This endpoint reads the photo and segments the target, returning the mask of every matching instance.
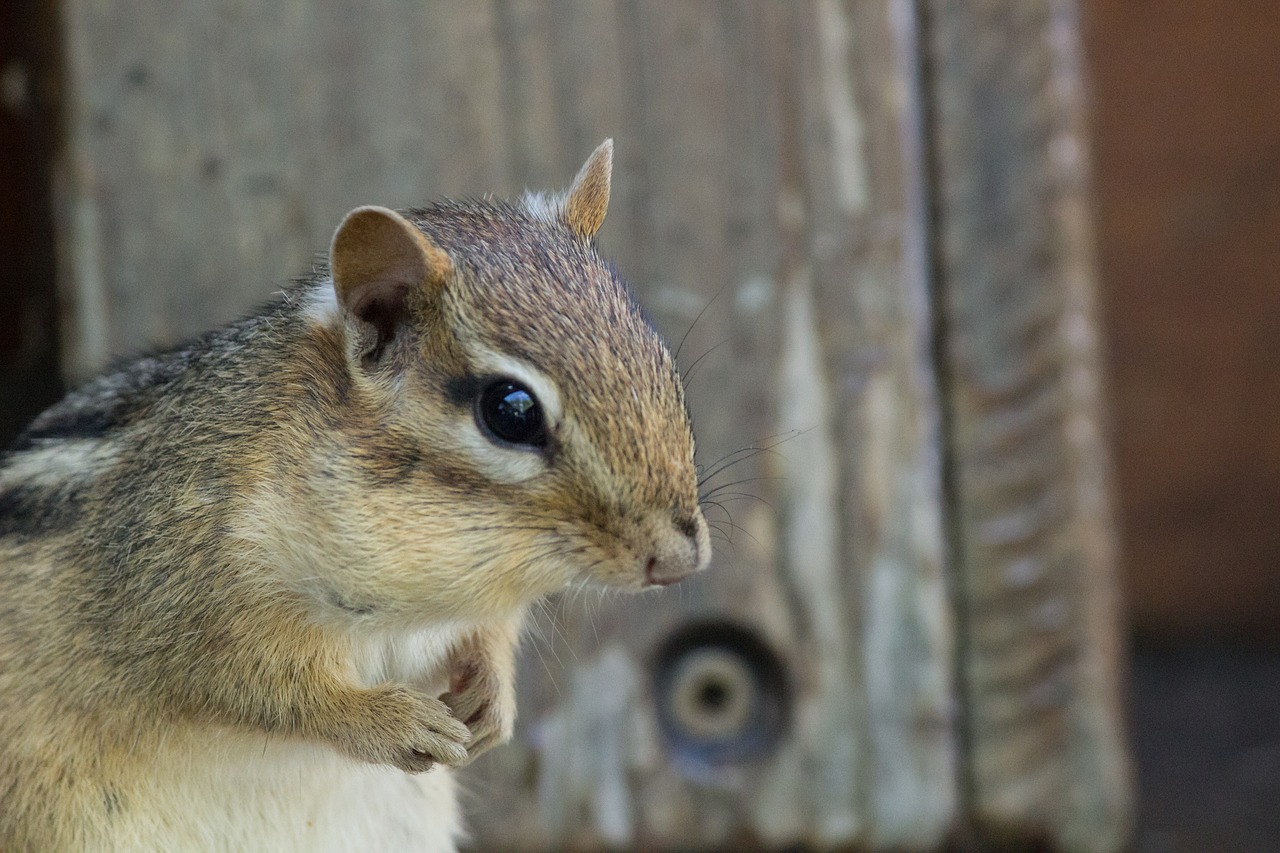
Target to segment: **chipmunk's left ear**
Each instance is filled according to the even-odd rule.
[[[613,141],[607,138],[590,156],[579,171],[565,197],[563,212],[565,221],[574,232],[585,239],[593,238],[603,223],[609,201],[612,165]]]
[[[395,211],[383,207],[367,206],[352,210],[337,228],[330,249],[330,262],[336,296],[349,325],[354,327],[357,353],[364,363],[378,362],[408,320],[408,303],[411,291],[426,287],[431,294],[443,287],[454,273],[450,257],[413,224]]]

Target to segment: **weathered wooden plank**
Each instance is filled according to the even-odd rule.
[[[1121,673],[1114,552],[1100,411],[1093,268],[1084,153],[1076,4],[1067,0],[930,1],[930,17],[940,283],[942,287],[954,474],[952,493],[959,587],[969,806],[980,836],[1040,839],[1061,850],[1116,850],[1126,844],[1132,818],[1119,692]]]
[[[510,833],[505,821],[477,845],[549,849],[635,843],[664,846],[690,842],[717,843],[748,826],[750,806],[743,793],[751,781],[730,767],[713,786],[696,785],[673,769],[656,729],[649,665],[652,649],[693,614],[726,616],[725,599],[736,590],[753,591],[740,604],[759,596],[746,562],[725,590],[703,580],[676,596],[605,603],[594,618],[580,610],[563,609],[552,655],[577,662],[559,680],[565,696],[522,684],[522,713],[539,769],[536,798],[527,789],[511,792],[515,802],[537,801],[542,812],[523,832]],[[625,105],[617,135],[621,167],[634,169],[631,180],[620,181],[620,204],[630,246],[630,273],[660,323],[676,341],[708,301],[742,274],[733,267],[752,258],[730,259],[726,247],[724,190],[733,175],[755,175],[759,161],[729,157],[725,18],[710,3],[685,6],[630,3],[614,7],[621,46],[611,78],[625,81],[618,100]],[[741,448],[741,435],[765,436],[773,429],[766,409],[745,418],[694,399],[695,414],[705,447]],[[686,365],[719,340],[731,337],[732,316],[712,307],[689,340],[682,360]],[[732,370],[732,354],[718,360],[712,355],[699,366],[693,389],[745,381]],[[627,684],[615,713],[600,714],[600,693],[616,691]],[[771,244],[768,216],[746,238],[759,247]],[[754,543],[738,544],[740,559],[767,565],[768,555],[751,555]],[[606,224],[605,246],[617,245],[617,220]],[[750,332],[723,348],[749,347]],[[744,86],[738,100],[759,97]],[[492,804],[499,813],[509,805],[499,799]],[[476,826],[488,823],[480,813]]]
[[[951,720],[950,626],[940,540],[936,405],[930,357],[923,174],[914,73],[914,16],[909,4],[818,3],[812,25],[812,43],[799,45],[794,55],[816,59],[796,88],[814,100],[804,104],[805,115],[824,117],[828,132],[805,134],[801,159],[807,171],[806,274],[811,275],[818,336],[822,344],[838,489],[828,502],[842,519],[835,525],[847,574],[835,591],[860,626],[850,636],[861,684],[830,673],[858,694],[860,721],[854,729],[866,740],[857,757],[865,826],[859,836],[877,847],[924,848],[936,845],[956,816]],[[829,460],[813,459],[791,471],[790,483],[808,482]],[[803,310],[803,290],[792,290],[790,308]],[[802,560],[794,560],[787,574],[803,573]],[[802,410],[799,400],[783,409]]]
[[[477,848],[555,849],[627,845],[663,848],[808,842],[930,850],[958,820],[951,687],[951,641],[942,559],[937,410],[931,371],[922,154],[914,93],[914,16],[910,4],[618,3],[621,70],[604,77],[624,81],[619,149],[639,186],[623,195],[640,294],[675,341],[697,317],[680,360],[691,370],[691,402],[706,459],[785,435],[775,451],[741,461],[718,482],[772,478],[732,487],[767,499],[731,503],[733,546],[722,546],[713,572],[671,598],[604,603],[593,618],[565,607],[526,660],[519,742],[479,768],[487,802],[477,810]],[[791,686],[792,729],[775,750],[756,762],[707,768],[664,741],[654,722],[663,701],[651,682],[652,650],[684,624],[706,617],[751,628],[781,654]],[[616,223],[606,223],[605,246],[617,240]],[[569,675],[539,675],[568,661]]]
[[[82,377],[116,356],[142,346],[168,343],[229,319],[269,291],[272,283],[306,267],[344,212],[362,202],[406,206],[440,194],[513,190],[502,128],[498,37],[489,4],[383,2],[356,7],[339,2],[257,4],[228,0],[206,3],[139,2],[124,4],[65,2],[67,148],[58,189],[64,231],[62,277],[70,310],[63,364],[71,377]]]

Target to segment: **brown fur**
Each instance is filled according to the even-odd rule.
[[[87,385],[36,419],[0,464],[0,850],[98,849],[132,839],[159,847],[177,816],[152,814],[158,754],[211,738],[254,736],[326,747],[356,760],[417,772],[437,763],[459,765],[509,736],[514,715],[513,656],[523,606],[566,583],[587,580],[635,589],[697,570],[707,562],[707,531],[697,501],[692,438],[679,379],[669,353],[590,242],[608,201],[608,147],[601,146],[566,196],[529,204],[447,202],[397,215],[376,211],[334,245],[339,309],[316,310],[329,284],[323,272],[242,321],[168,353],[140,359]],[[544,452],[489,446],[477,427],[472,404],[496,357],[529,367],[555,386],[563,411]],[[369,683],[371,648],[416,659]],[[407,651],[423,629],[450,637],[447,655]],[[222,813],[200,816],[202,837],[217,839],[241,817]]]

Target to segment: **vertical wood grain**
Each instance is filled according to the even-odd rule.
[[[767,501],[722,495],[732,517],[713,506],[710,517],[733,543],[720,543],[713,573],[657,600],[605,602],[591,615],[562,604],[541,625],[524,673],[573,659],[572,672],[523,684],[521,742],[480,769],[490,797],[477,815],[478,845],[540,849],[627,844],[668,848],[733,844],[744,839],[775,846],[804,842],[931,850],[958,820],[949,619],[943,571],[936,398],[931,370],[921,142],[916,100],[914,21],[910,4],[623,3],[613,6],[621,33],[617,71],[600,76],[622,82],[619,152],[643,185],[619,198],[631,235],[639,293],[674,342],[682,339],[695,419],[706,463],[742,448],[780,444],[731,468],[717,482],[749,481],[732,489]],[[784,656],[794,687],[794,728],[775,755],[757,765],[692,776],[664,748],[652,718],[648,664],[652,648],[679,624],[710,616],[754,627]],[[608,684],[627,684],[626,706],[601,718],[592,699]],[[535,778],[536,799],[510,780]],[[606,248],[617,240],[614,221],[602,235]]]
[[[929,7],[939,284],[945,325],[942,352],[950,410],[951,508],[954,520],[969,807],[979,835],[989,839],[1040,840],[1056,849],[1114,851],[1127,844],[1133,818],[1119,692],[1123,669],[1119,644],[1116,569],[1101,413],[1094,272],[1082,130],[1080,55],[1075,4],[1065,0],[960,2],[933,0]]]

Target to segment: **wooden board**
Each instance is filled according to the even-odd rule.
[[[952,465],[949,479],[966,752],[966,803],[980,838],[1040,837],[1071,850],[1118,850],[1132,833],[1129,767],[1124,746],[1115,549],[1101,417],[1098,344],[1076,6],[1066,0],[932,0],[929,60],[937,205],[939,294],[943,323],[942,347]]]
[[[987,444],[1041,411],[1018,400],[992,419],[965,396],[966,354],[990,344],[1001,377],[1064,329],[1089,329],[1089,260],[1075,175],[1047,159],[1040,127],[1009,126],[1011,169],[1059,181],[1065,193],[1027,196],[1026,206],[1062,258],[1026,284],[1032,309],[993,303],[990,315],[967,320],[966,238],[975,253],[997,236],[965,218],[986,203],[964,181],[981,166],[1003,177],[1001,159],[977,162],[952,137],[1006,131],[997,123],[965,125],[978,87],[1001,84],[967,67],[959,46],[976,23],[942,2],[925,17],[913,0],[771,2],[379,2],[357,12],[337,0],[263,7],[229,0],[172,5],[65,0],[68,136],[58,184],[67,374],[81,377],[115,355],[207,328],[243,310],[311,260],[345,210],[361,202],[404,206],[442,194],[509,193],[563,183],[601,137],[616,138],[615,196],[601,239],[659,326],[681,349],[719,541],[711,572],[666,594],[624,599],[587,593],[552,602],[540,613],[521,665],[518,735],[466,773],[476,849],[835,847],[929,851],[998,823],[1014,839],[1044,838],[1072,849],[1114,849],[1128,805],[1110,760],[1123,761],[1111,703],[1116,667],[1103,470],[1093,465],[1096,436],[1049,426],[1056,468],[1034,467],[1054,495],[1066,489],[1070,527],[1048,587],[1076,618],[1047,625],[1026,621],[1023,597],[991,598],[1005,648],[1025,636],[1071,660],[1069,689],[1053,695],[1052,737],[989,728],[992,705],[1036,687],[1040,670],[1006,670],[1002,687],[983,680],[1006,663],[982,644],[978,596],[1007,565],[974,547],[970,527],[985,523],[982,485],[969,474]],[[1055,402],[1069,377],[1093,376],[1087,340],[1045,381]],[[1062,64],[1054,42],[1029,38],[1010,44],[1014,60]],[[1038,84],[1005,92],[1028,115],[1055,109]],[[1061,406],[1091,430],[1098,402],[1087,390]],[[1072,794],[1057,812],[1045,804],[1054,791]],[[939,339],[935,303],[956,343]]]

